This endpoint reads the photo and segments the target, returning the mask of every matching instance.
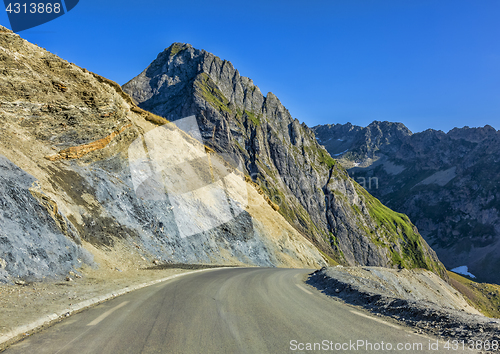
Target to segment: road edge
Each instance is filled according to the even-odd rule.
[[[107,301],[130,292],[186,275],[206,271],[222,269],[228,269],[225,267],[217,267],[211,268],[190,271],[173,275],[144,283],[126,287],[115,291],[80,302],[65,309],[54,313],[45,315],[34,321],[25,325],[19,326],[4,335],[0,336],[0,351],[4,351],[8,346],[20,340],[25,337],[27,332],[39,329],[45,326],[48,326],[71,315],[90,307]]]

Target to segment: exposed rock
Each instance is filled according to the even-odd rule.
[[[500,283],[500,203],[500,132],[489,126],[481,128],[455,128],[447,133],[431,130],[413,134],[400,123],[374,122],[364,129],[350,124],[318,126],[314,129],[319,140],[333,155],[343,148],[349,151],[338,157],[341,164],[348,168],[349,174],[372,194],[393,209],[407,214],[414,221],[420,232],[449,269],[465,265],[482,281]],[[332,142],[344,140],[345,144],[337,148]]]
[[[22,39],[17,35],[2,28],[0,36],[0,256],[7,265],[0,267],[0,281],[12,281],[13,277],[32,280],[54,277],[64,278],[70,272],[85,264],[93,266],[92,255],[98,255],[99,267],[115,268],[112,258],[117,252],[128,255],[131,261],[118,263],[133,269],[145,264],[141,259],[156,259],[164,263],[240,264],[315,268],[326,264],[321,254],[274,210],[257,191],[240,176],[239,184],[248,202],[233,218],[215,226],[203,225],[203,220],[182,216],[173,204],[178,191],[166,192],[164,187],[155,190],[156,176],[146,176],[141,190],[134,184],[140,176],[140,165],[131,165],[134,142],[142,148],[151,134],[168,137],[172,143],[164,150],[156,151],[160,157],[170,156],[192,162],[195,174],[206,177],[206,183],[221,185],[222,177],[205,172],[220,173],[225,163],[222,157],[212,153],[208,154],[200,143],[172,124],[160,127],[168,121],[136,106],[117,84],[68,62]],[[200,212],[214,209],[213,200],[191,198]],[[184,238],[180,230],[187,225],[199,225],[202,231]],[[223,202],[237,208],[228,186],[224,192]],[[222,176],[236,178],[236,168]],[[145,190],[154,196],[139,195]],[[204,159],[195,159],[201,153]]]
[[[45,195],[32,193],[30,189],[34,190],[35,178],[31,176],[0,155],[0,255],[5,259],[0,270],[0,281],[5,281],[9,276],[21,276],[27,279],[39,279],[45,276],[66,274],[72,268],[79,265],[78,258],[91,263],[91,256],[79,245],[81,241],[79,236],[69,225],[68,220],[61,215],[57,209],[48,209],[42,198],[40,202],[36,197]]]
[[[439,272],[444,276],[443,269],[434,253],[426,244],[406,216],[395,213],[383,206],[350,178],[346,172],[315,140],[314,132],[294,118],[271,91],[265,97],[249,78],[242,77],[231,63],[203,50],[194,49],[190,44],[175,43],[166,49],[139,75],[124,85],[124,91],[130,94],[141,108],[172,121],[194,115],[200,128],[203,141],[215,151],[238,156],[244,163],[244,173],[280,208],[275,208],[301,232],[325,253],[340,263],[397,267],[423,267]]]

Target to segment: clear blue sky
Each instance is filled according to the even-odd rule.
[[[431,128],[447,131],[454,127],[491,125],[500,130],[500,0],[400,0],[386,1],[382,0],[246,1],[168,1],[80,0],[79,4],[67,14],[46,24],[19,33],[22,37],[45,48],[67,60],[123,84],[138,74],[165,48],[173,42],[186,42],[232,62],[241,75],[251,77],[264,94],[271,90],[290,111],[293,116],[309,125],[349,122],[364,126],[375,120],[401,121],[415,132]],[[6,12],[1,12],[0,23],[9,28]]]

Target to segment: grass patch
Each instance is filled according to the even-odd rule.
[[[406,268],[422,268],[431,270],[437,268],[435,264],[430,264],[424,253],[420,235],[416,233],[407,215],[395,212],[382,204],[380,201],[372,196],[361,187],[357,188],[359,193],[364,195],[366,204],[370,215],[374,219],[377,224],[377,234],[385,233],[387,240],[391,243],[399,243],[402,247],[402,255],[391,247],[389,248],[393,264]],[[376,239],[377,235],[372,235],[372,241],[379,245],[383,241]]]
[[[211,106],[220,111],[223,111],[228,113],[232,113],[231,109],[228,107],[229,101],[219,89],[210,77],[205,73],[200,73],[197,77],[194,83],[195,88],[201,95]]]
[[[248,118],[255,126],[259,126],[261,124],[260,117],[261,119],[261,115],[257,115],[256,117],[255,113],[251,112],[252,111],[245,110],[244,112]]]
[[[339,263],[325,253],[319,248],[317,246],[317,249],[321,254],[325,260],[328,264],[330,266],[334,266],[339,265]]]
[[[145,118],[148,121],[159,126],[165,125],[166,124],[170,122],[165,118],[152,113],[144,110],[137,106],[131,106],[131,111],[139,114]]]
[[[316,157],[320,164],[323,164],[331,168],[335,166],[336,162],[325,149],[313,144],[312,146],[304,146],[304,150],[312,157]]]
[[[336,163],[336,162],[325,149],[319,148],[318,149],[319,161],[325,164],[330,168],[332,168]]]
[[[483,313],[484,315],[489,317],[500,318],[500,285],[484,283],[478,283],[450,271],[447,271],[451,285],[461,293],[471,305]]]
[[[179,43],[174,43],[169,47],[170,50],[170,54],[169,54],[171,57],[174,56],[180,52],[188,48],[184,45]]]

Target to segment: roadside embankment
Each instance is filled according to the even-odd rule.
[[[157,266],[148,269],[122,270],[117,268],[113,271],[86,269],[79,274],[75,273],[63,281],[28,282],[19,281],[14,285],[0,284],[0,351],[4,350],[9,345],[20,340],[77,312],[137,289],[175,278],[190,273],[208,270],[216,267],[209,265],[181,265],[177,268]]]
[[[433,273],[422,269],[398,270],[375,267],[346,267],[338,266],[321,269],[313,273],[306,282],[328,295],[340,299],[349,304],[360,306],[376,314],[386,316],[415,328],[416,333],[429,333],[453,340],[463,341],[496,341],[500,344],[500,320],[486,317],[469,305],[459,292]]]

